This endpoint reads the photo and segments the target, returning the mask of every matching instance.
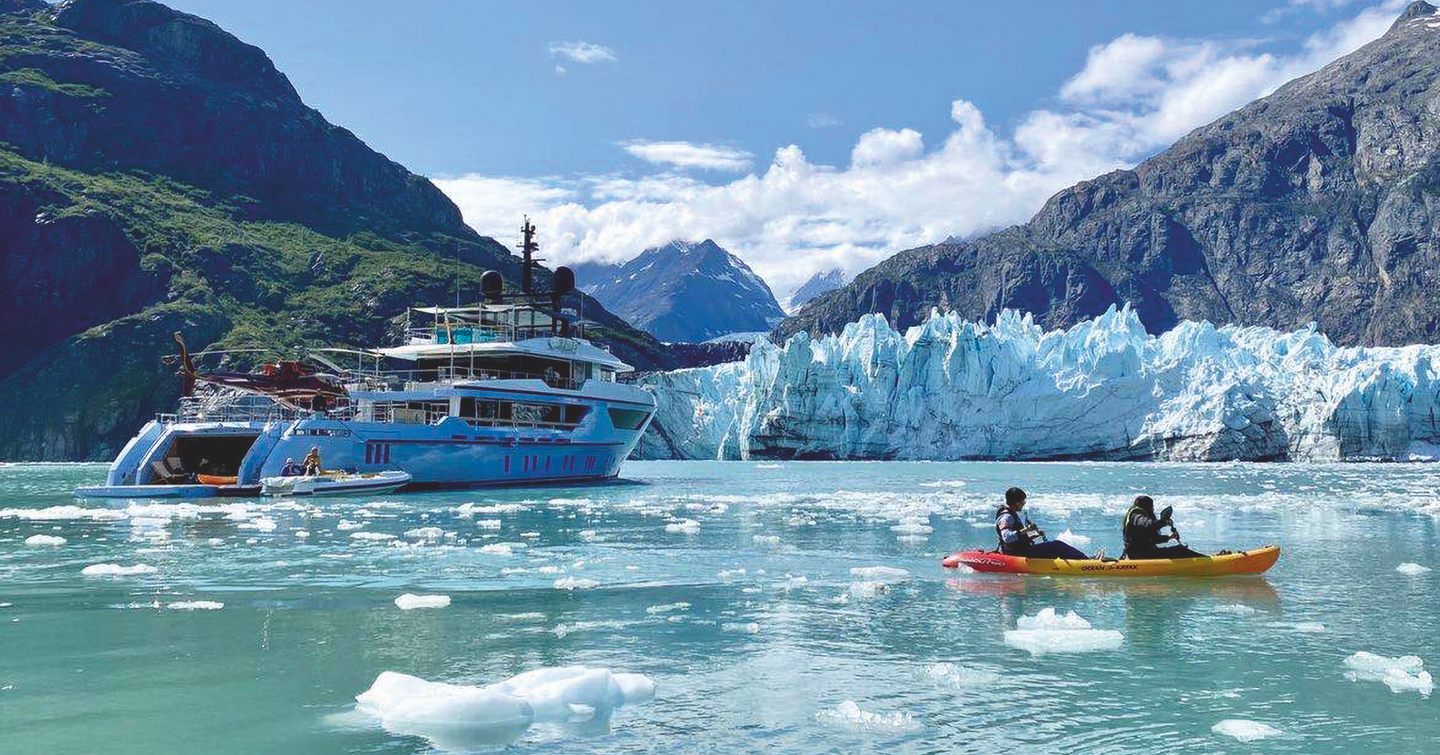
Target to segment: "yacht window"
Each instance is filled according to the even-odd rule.
[[[614,428],[624,430],[637,430],[643,424],[648,415],[646,411],[614,408],[609,408],[608,412]]]

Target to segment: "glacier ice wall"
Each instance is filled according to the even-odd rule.
[[[637,458],[972,459],[1346,460],[1433,457],[1440,453],[1440,381],[1433,366],[1440,363],[1440,346],[1340,348],[1312,327],[1298,332],[1186,322],[1160,336],[1148,335],[1132,309],[1115,309],[1065,330],[1045,332],[1027,315],[1005,311],[989,326],[934,312],[925,324],[898,334],[881,315],[869,315],[820,340],[799,333],[780,346],[759,340],[746,361],[651,375],[644,379],[660,404],[654,423],[637,450]]]

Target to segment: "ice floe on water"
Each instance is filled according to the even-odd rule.
[[[819,711],[815,715],[816,720],[828,725],[850,730],[878,733],[898,734],[919,730],[921,726],[910,712],[879,713],[863,710],[854,700],[845,700],[833,708]]]
[[[1235,603],[1233,604],[1223,604],[1218,606],[1214,609],[1216,613],[1244,616],[1252,615],[1257,613],[1257,609],[1247,605]]]
[[[484,687],[434,682],[391,671],[382,672],[368,690],[356,696],[357,710],[377,720],[384,729],[396,734],[422,737],[441,750],[465,750],[513,741],[535,723],[577,723],[605,720],[619,707],[640,703],[655,697],[655,682],[643,674],[619,673],[603,668],[574,666],[536,669]]]
[[[94,508],[71,505],[62,505],[35,509],[25,508],[0,508],[0,518],[11,518],[35,521],[68,520],[93,520],[98,521],[127,519],[129,515],[125,511],[105,508]]]
[[[42,534],[36,534],[26,538],[24,544],[28,546],[63,546],[67,541],[65,537]]]
[[[862,600],[871,600],[889,594],[891,590],[890,584],[884,581],[874,580],[854,581],[849,585],[846,596]]]
[[[113,563],[99,563],[84,567],[81,572],[83,576],[128,576],[152,574],[157,571],[155,567],[142,563],[126,566]]]
[[[456,507],[454,511],[457,516],[469,518],[479,515],[493,515],[518,513],[527,510],[527,505],[516,503],[484,504],[467,503]]]
[[[1282,731],[1267,724],[1255,721],[1242,719],[1225,719],[1212,726],[1211,731],[1217,734],[1230,737],[1242,742],[1246,743],[1281,735]]]
[[[1430,572],[1431,568],[1422,565],[1417,563],[1409,562],[1405,562],[1397,566],[1395,571],[1410,576],[1419,576]]]
[[[889,583],[906,581],[911,576],[909,571],[902,568],[883,566],[869,566],[867,567],[854,567],[849,570],[851,576],[861,579]]]
[[[177,601],[167,604],[166,608],[170,610],[182,610],[186,611],[207,610],[220,610],[224,608],[224,602],[201,600],[194,600],[190,601]]]
[[[774,547],[780,545],[781,539],[778,535],[762,535],[758,534],[752,536],[752,542],[757,545],[768,547]]]
[[[701,527],[700,522],[693,519],[686,518],[683,518],[667,523],[664,527],[665,532],[675,534],[682,534],[691,535],[698,534]]]
[[[502,543],[493,543],[480,546],[479,551],[484,554],[491,555],[504,556],[508,557],[513,555],[513,550],[510,545]]]
[[[688,611],[691,605],[690,603],[682,601],[668,604],[658,605],[653,605],[646,608],[646,613],[652,615],[664,614],[679,611]]]
[[[937,662],[929,665],[926,669],[927,676],[938,684],[957,689],[969,687],[977,687],[989,685],[998,682],[1001,678],[999,673],[993,670],[959,665],[948,662]]]
[[[394,603],[400,610],[409,610],[425,608],[443,608],[451,605],[451,597],[447,595],[435,594],[431,595],[406,593],[394,598]]]
[[[1004,632],[1004,641],[1009,646],[1026,651],[1036,656],[1048,653],[1073,653],[1112,650],[1119,648],[1125,638],[1119,631],[1093,628],[1090,623],[1072,610],[1061,616],[1051,607],[1046,607],[1034,616],[1022,615],[1017,621],[1017,629]]]
[[[1383,683],[1396,693],[1414,691],[1427,698],[1435,688],[1431,673],[1424,670],[1424,662],[1420,657],[1408,655],[1392,658],[1363,651],[1359,651],[1346,658],[1344,664],[1348,670],[1344,676],[1351,681],[1370,681]]]
[[[728,622],[721,625],[722,631],[746,634],[758,634],[761,629],[759,622]]]
[[[350,537],[355,540],[375,542],[392,540],[396,538],[393,534],[367,531],[358,531],[350,533]]]
[[[553,586],[557,589],[570,591],[584,589],[590,589],[598,586],[599,582],[593,579],[569,576],[559,578],[554,581]]]

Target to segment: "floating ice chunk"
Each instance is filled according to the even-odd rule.
[[[863,710],[853,700],[845,700],[834,708],[817,712],[815,716],[817,720],[823,723],[851,730],[881,733],[903,733],[918,730],[920,726],[909,712],[896,712],[885,714],[876,713]]]
[[[940,662],[929,665],[926,670],[929,677],[936,682],[954,688],[977,687],[997,683],[1000,679],[1000,675],[997,671],[961,666],[947,662]]]
[[[1257,609],[1243,604],[1222,604],[1215,608],[1216,613],[1230,614],[1244,616],[1252,615],[1257,613]]]
[[[478,519],[473,522],[478,529],[489,530],[497,530],[501,529],[502,521],[498,519]]]
[[[869,566],[867,567],[854,567],[849,570],[850,575],[857,578],[888,583],[906,581],[911,576],[907,569],[884,566]]]
[[[583,530],[578,533],[579,540],[580,539],[587,542],[597,540],[599,536],[595,530]]]
[[[248,529],[263,532],[271,532],[277,529],[277,523],[274,519],[267,516],[260,516],[242,521],[240,524],[236,525],[237,529]]]
[[[718,571],[716,576],[723,581],[731,581],[737,577],[742,577],[747,574],[747,570],[744,568],[737,568]]]
[[[537,669],[485,687],[430,682],[411,676],[388,671],[381,673],[369,689],[356,697],[358,711],[376,718],[385,729],[398,734],[423,736],[439,749],[466,750],[490,744],[502,744],[519,736],[534,722],[576,722],[608,717],[615,709],[654,698],[655,682],[645,675],[613,672],[608,669],[575,666]]]
[[[431,526],[409,529],[403,534],[408,538],[426,540],[437,540],[444,536],[444,531],[439,527]]]
[[[787,580],[779,584],[780,588],[787,591],[805,589],[809,583],[808,577],[801,575],[796,576],[789,576]]]
[[[595,580],[587,578],[567,577],[563,577],[554,581],[554,588],[570,591],[581,589],[590,589],[598,586],[599,582]]]
[[[394,599],[394,603],[400,610],[410,610],[424,608],[441,608],[448,607],[451,603],[451,596],[438,594],[430,595],[421,595],[406,593]]]
[[[394,534],[363,531],[352,532],[350,536],[352,539],[366,541],[380,541],[391,540],[395,538]]]
[[[722,631],[749,634],[757,634],[760,630],[760,625],[756,622],[729,622],[721,625]]]
[[[305,539],[310,537],[310,532],[301,529],[299,530],[295,530],[293,534],[295,538]]]
[[[216,601],[197,600],[193,601],[178,601],[169,603],[166,608],[172,610],[185,610],[189,611],[202,610],[218,610],[223,609],[225,603]]]
[[[1082,548],[1091,544],[1092,540],[1089,536],[1084,535],[1073,532],[1071,529],[1067,528],[1064,532],[1060,533],[1056,538],[1078,548]]]
[[[781,539],[778,535],[752,535],[752,540],[756,545],[773,546],[780,545]]]
[[[1415,691],[1427,698],[1434,689],[1432,674],[1424,670],[1424,661],[1416,656],[1401,656],[1396,659],[1363,651],[1359,651],[1346,658],[1343,664],[1349,669],[1344,676],[1351,681],[1376,681],[1384,683],[1394,692]]]
[[[337,523],[337,529],[342,531],[355,530],[359,529],[364,526],[363,524],[343,519]]]
[[[870,581],[860,581],[852,582],[848,588],[848,594],[858,599],[872,599],[889,593],[891,588],[887,582],[874,580]]]
[[[927,535],[933,532],[933,527],[922,520],[906,520],[889,528],[891,531],[899,535],[909,535],[914,536],[923,535]]]
[[[112,563],[101,563],[87,566],[82,569],[82,576],[129,576],[155,573],[157,571],[155,567],[142,563],[138,563],[131,566],[123,566]]]
[[[1231,737],[1241,742],[1246,743],[1284,734],[1281,730],[1266,724],[1250,720],[1238,719],[1225,719],[1212,726],[1211,731],[1219,735]]]
[[[457,516],[468,518],[478,515],[493,515],[518,513],[526,510],[526,505],[517,503],[509,503],[482,505],[467,503],[456,508],[455,512]]]
[[[126,519],[129,515],[127,512],[108,508],[91,508],[72,505],[59,505],[40,509],[18,508],[8,508],[0,509],[0,518],[12,518],[35,521],[84,519],[99,521]]]
[[[1412,562],[1405,562],[1396,567],[1395,571],[1410,576],[1418,576],[1430,572],[1431,568]]]
[[[1112,650],[1120,647],[1124,638],[1120,632],[1113,630],[1099,630],[1092,628],[1091,624],[1073,611],[1060,616],[1052,607],[1046,607],[1034,616],[1022,615],[1017,622],[1017,629],[1004,632],[1004,640],[1007,645],[1024,650],[1038,656],[1047,653],[1068,653]]]
[[[503,543],[491,543],[478,548],[480,552],[488,555],[509,556],[514,555],[511,546]]]
[[[683,518],[666,524],[664,528],[665,532],[670,533],[693,535],[698,533],[700,529],[700,523],[694,519]]]
[[[647,607],[646,614],[655,615],[678,611],[686,611],[690,609],[691,603],[681,601],[669,604],[655,605]]]
[[[66,544],[67,541],[65,537],[42,534],[36,534],[25,539],[24,544],[28,546],[60,546]]]

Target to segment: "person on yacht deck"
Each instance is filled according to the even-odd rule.
[[[303,472],[305,476],[316,476],[321,474],[322,468],[321,456],[319,451],[318,446],[312,446],[302,462]]]
[[[281,477],[300,476],[304,474],[304,470],[302,466],[296,463],[292,457],[287,457],[284,465],[281,471]]]

